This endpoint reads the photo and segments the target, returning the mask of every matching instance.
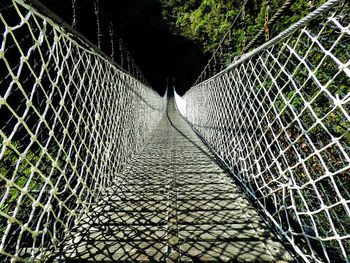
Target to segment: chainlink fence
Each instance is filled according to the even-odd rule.
[[[81,214],[88,211],[90,204],[96,202],[102,190],[107,187],[133,154],[140,149],[165,112],[166,96],[162,97],[131,76],[121,71],[108,60],[51,20],[43,16],[20,0],[1,0],[0,7],[0,178],[0,261],[22,261],[28,258],[41,258],[44,250],[62,241],[65,235],[79,220]]]
[[[291,244],[299,256],[307,262],[350,262],[350,82],[350,22],[349,2],[331,0],[283,33],[252,52],[248,53],[219,74],[193,87],[182,97],[175,95],[178,109],[191,125],[203,138],[229,168],[266,217],[267,221]]]

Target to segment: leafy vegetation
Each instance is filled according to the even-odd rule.
[[[39,154],[37,154],[29,149],[23,158],[20,158],[15,152],[12,148],[19,148],[19,142],[13,142],[10,147],[4,147],[0,142],[0,147],[4,152],[2,156],[0,167],[0,174],[2,178],[0,188],[0,195],[2,198],[7,197],[5,202],[1,205],[0,210],[1,211],[10,215],[13,213],[13,206],[21,194],[21,190],[26,189],[27,192],[40,190],[44,183],[44,179],[40,175],[36,173],[32,173],[33,165],[37,164],[40,160],[42,155],[43,155],[41,150]],[[31,206],[32,200],[27,199],[27,206]],[[49,158],[47,157],[45,158],[45,162],[49,162]]]
[[[343,197],[349,197],[350,181],[349,171],[335,173],[348,165],[338,145],[348,151],[350,142],[349,121],[339,107],[335,107],[331,98],[313,82],[309,80],[309,72],[300,66],[296,67],[299,62],[289,63],[285,68],[302,89],[297,90],[291,85],[283,85],[288,82],[288,76],[279,73],[274,76],[280,75],[276,80],[280,87],[285,87],[273,102],[285,125],[290,124],[287,129],[288,141],[285,134],[280,135],[279,142],[286,151],[289,163],[280,162],[282,166],[294,167],[299,153],[304,159],[305,167],[299,166],[293,170],[295,180],[298,185],[306,185],[311,180],[318,180],[325,172],[324,163],[331,173],[335,172],[334,182],[327,178],[317,181],[317,187],[324,204],[330,207],[330,215],[320,213],[314,216],[317,226],[317,230],[324,239],[336,234],[345,235],[350,226],[345,208],[341,204],[331,207],[338,202],[339,196],[334,190],[334,184]],[[14,142],[9,146],[3,146],[0,142],[0,150],[3,151],[0,166],[1,183],[0,188],[0,196],[4,199],[1,204],[0,211],[11,216],[16,208],[20,208],[15,219],[25,223],[31,212],[34,199],[38,198],[38,193],[45,185],[45,179],[38,173],[33,171],[34,166],[46,175],[53,174],[57,175],[58,171],[52,172],[52,160],[57,160],[59,168],[64,161],[64,157],[57,159],[58,149],[52,147],[49,154],[41,149],[33,150],[27,150],[21,157],[14,149],[21,149],[19,142]],[[191,0],[187,1],[175,0],[158,0],[161,7],[161,15],[175,33],[180,36],[196,42],[202,49],[204,53],[212,53],[218,46],[220,41],[241,9],[242,0],[224,0],[220,1],[210,0]],[[232,31],[232,41],[224,43],[227,52],[234,56],[241,53],[245,33],[248,43],[264,26],[265,20],[266,0],[248,1],[244,22],[241,17]],[[339,67],[330,59],[324,58],[324,54],[315,44],[309,52],[308,38],[298,40],[306,45],[300,45],[297,51],[303,54],[309,54],[305,61],[314,72],[319,81],[323,84],[330,80]],[[272,36],[280,32],[306,15],[316,6],[321,5],[325,0],[306,1],[302,0],[295,0],[293,4],[270,30]],[[294,195],[298,210],[303,212],[320,209],[320,200],[315,194],[314,188],[306,187]],[[350,85],[348,76],[342,73],[338,75],[334,85],[328,85],[329,94],[337,94],[341,100],[348,94]],[[350,50],[344,41],[331,53],[345,63],[348,59]],[[333,44],[338,36],[336,30],[329,28],[323,37],[327,40],[323,43],[328,49]],[[272,16],[281,6],[285,0],[273,0],[270,5]],[[309,218],[305,217],[302,221],[306,230],[311,236],[314,227]],[[270,79],[264,82],[264,87],[268,87],[270,93],[279,94],[274,90],[274,84]],[[6,218],[2,217],[0,224],[0,237],[7,223]],[[336,223],[335,227],[336,233],[330,232],[329,217]],[[303,127],[292,125],[295,120],[295,113]],[[281,127],[277,126],[277,122],[273,121],[275,132],[280,132]],[[291,141],[299,152],[293,152],[290,146]],[[350,251],[350,244],[344,241],[346,251]],[[319,154],[312,154],[313,147],[317,148]],[[305,102],[309,103],[313,113],[305,106]],[[339,144],[331,143],[333,138],[337,138]],[[303,201],[303,198],[308,200],[309,209]],[[330,243],[330,247],[337,248],[337,244]],[[266,175],[265,181],[270,181],[270,176]],[[281,192],[280,200],[289,199],[283,197]],[[306,130],[309,138],[303,136]],[[315,126],[316,119],[321,122]],[[29,194],[23,194],[24,188]],[[276,149],[275,156],[280,155]],[[335,35],[334,39],[327,37]],[[316,21],[314,27],[317,32]],[[186,75],[186,70],[182,70]]]
[[[275,133],[279,135],[278,142],[283,147],[286,164],[281,159],[280,164],[286,171],[288,167],[293,170],[288,176],[293,179],[296,185],[303,188],[299,192],[295,191],[292,196],[281,196],[277,198],[281,201],[274,208],[271,204],[270,214],[273,214],[290,200],[294,200],[296,210],[307,214],[321,209],[322,205],[329,206],[327,214],[323,211],[311,215],[301,216],[291,211],[288,216],[291,223],[297,232],[303,232],[311,236],[316,236],[316,232],[321,238],[329,238],[337,235],[345,236],[350,226],[346,207],[339,203],[339,194],[348,201],[349,196],[350,180],[349,170],[344,169],[349,165],[342,151],[348,151],[350,139],[349,122],[344,112],[348,110],[348,106],[343,104],[342,108],[335,105],[334,96],[343,99],[349,94],[350,80],[346,73],[339,70],[339,65],[305,34],[301,34],[298,38],[291,38],[288,43],[303,60],[303,63],[287,51],[279,55],[275,54],[283,66],[283,71],[266,53],[266,63],[271,71],[265,78],[261,86],[255,84],[256,94],[263,85],[273,100],[269,106],[269,101],[263,101],[265,108],[277,108],[279,117],[286,128],[285,133],[273,114],[269,113],[270,122]],[[196,1],[169,1],[161,1],[164,10],[162,15],[176,32],[201,44],[205,53],[213,53],[241,8],[242,1],[216,1],[212,0]],[[223,42],[224,60],[221,53],[215,55],[221,64],[227,64],[227,54],[234,56],[241,54],[245,34],[248,43],[264,26],[265,21],[266,1],[249,1],[246,7],[245,22],[240,18],[232,31],[232,40]],[[329,51],[344,63],[348,62],[350,51],[346,36],[339,40],[338,28],[331,24],[323,28],[326,20],[321,18],[310,22],[308,30],[312,36],[317,36],[323,48]],[[312,1],[296,0],[269,30],[271,38],[310,13],[315,8],[323,4],[326,0]],[[333,260],[339,262],[345,258],[336,258],[336,254],[341,255],[338,243],[334,239],[323,243],[330,254],[336,251]],[[284,4],[285,0],[275,0],[270,2],[270,17]],[[215,63],[210,62],[208,72],[202,80],[218,72]],[[268,173],[259,185],[261,186],[268,182],[273,186],[273,179]],[[323,253],[320,245],[316,242],[310,245],[322,257]],[[341,24],[348,25],[349,17],[346,13],[340,15]],[[346,240],[342,242],[346,251],[350,254],[350,243]],[[273,137],[265,126],[266,132],[257,136]],[[258,68],[259,63],[253,62],[256,71],[267,72],[262,68]],[[271,149],[276,157],[282,154],[280,149]],[[282,44],[278,44],[272,53],[285,48]],[[335,173],[331,178],[325,176],[328,172]],[[300,158],[304,159],[303,166],[299,164]],[[337,138],[342,149],[334,142]],[[310,73],[314,75],[318,82],[310,77]],[[263,35],[257,44],[264,42]],[[276,169],[272,174],[279,174]],[[268,78],[271,73],[274,78]],[[293,79],[294,86],[289,79]],[[256,104],[257,110],[261,106]],[[277,82],[278,89],[273,81]],[[268,160],[274,162],[272,158]]]
[[[162,8],[162,15],[165,20],[176,33],[180,35],[195,41],[202,46],[204,52],[213,52],[229,28],[234,19],[242,8],[243,0],[226,0],[222,1],[210,0],[192,0],[188,1],[176,0],[159,0]],[[232,43],[230,43],[234,53],[238,55],[241,51],[245,28],[248,41],[254,37],[264,26],[265,20],[266,1],[262,0],[248,1],[246,6],[245,25],[243,19],[239,18],[238,22],[232,33]],[[290,9],[285,12],[281,18],[274,26],[272,34],[280,32],[309,13],[311,9],[322,4],[325,0],[306,1],[304,0],[295,0]],[[286,0],[273,0],[270,4],[270,16],[274,14],[283,4]]]
[[[33,208],[33,203],[38,200],[41,190],[45,185],[45,178],[35,170],[41,171],[48,175],[53,168],[51,158],[57,155],[58,150],[54,148],[50,150],[50,153],[46,153],[41,149],[37,151],[28,150],[20,157],[14,149],[18,150],[22,148],[19,142],[12,142],[10,146],[5,146],[0,142],[0,150],[3,151],[2,158],[0,164],[0,175],[1,179],[0,188],[0,192],[1,202],[0,211],[7,215],[12,216],[17,206],[18,209],[15,219],[25,224],[28,219]],[[0,221],[0,237],[3,235],[2,231],[6,228],[7,222],[6,218],[2,217]],[[58,163],[59,165],[62,161],[61,159]]]

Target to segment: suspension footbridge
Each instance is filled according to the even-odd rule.
[[[100,202],[91,207],[91,211],[83,216],[79,225],[74,229],[58,256],[62,259],[69,260],[126,261],[192,262],[198,260],[205,262],[229,262],[233,260],[245,262],[275,262],[279,260],[286,262],[292,261],[292,258],[270,231],[225,171],[216,164],[215,157],[176,111],[174,105],[174,100],[170,99],[167,110],[152,138],[123,171],[110,188],[106,188]]]
[[[181,97],[170,86],[167,94],[162,97],[152,90],[133,65],[124,67],[116,63],[59,19],[46,11],[36,1],[6,0],[0,7],[0,116],[1,120],[0,141],[0,259],[5,262],[289,262],[350,262],[350,112],[350,92],[349,7],[346,1],[330,0],[304,18],[261,46],[243,55],[213,76],[204,70],[195,86]]]

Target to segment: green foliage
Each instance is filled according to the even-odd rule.
[[[174,0],[170,1],[164,0],[159,0],[163,9],[162,14],[164,18],[176,33],[199,43],[202,45],[205,52],[212,52],[215,48],[222,37],[227,31],[231,22],[239,11],[239,1],[235,0],[218,1],[212,0],[196,1],[198,0],[184,1]]]
[[[227,31],[230,25],[239,12],[242,6],[242,0],[225,0],[221,1],[211,0],[202,0],[204,1],[194,0],[185,1],[179,0],[159,0],[162,10],[162,15],[164,19],[176,34],[183,36],[197,42],[202,47],[205,53],[212,53],[215,49]],[[288,11],[287,9],[284,14],[270,31],[272,35],[280,32],[287,28],[292,24],[296,22],[309,13],[311,9],[322,4],[326,0],[315,0],[312,7],[310,1],[296,0]],[[247,41],[251,40],[263,27],[265,22],[266,1],[262,0],[248,1],[246,8],[246,17],[245,17]],[[241,53],[244,30],[243,22],[240,17],[232,31],[232,40],[230,45],[234,56]],[[270,18],[283,4],[286,0],[273,0],[270,6]]]
[[[9,215],[13,213],[15,207],[21,207],[17,216],[18,219],[24,216],[28,216],[30,211],[33,200],[31,199],[38,196],[38,193],[45,184],[45,179],[39,172],[34,172],[34,167],[48,175],[52,169],[52,160],[57,153],[56,149],[51,149],[49,153],[44,153],[42,149],[37,151],[28,150],[20,157],[14,149],[20,149],[21,147],[18,142],[12,142],[10,146],[5,146],[0,142],[0,154],[2,151],[2,160],[0,164],[0,175],[1,179],[0,194],[1,199],[7,198],[1,204],[0,211]],[[16,203],[24,191],[29,194],[32,198],[22,196],[20,205]],[[0,227],[2,230],[4,226],[1,225]],[[58,165],[62,162],[58,161]]]

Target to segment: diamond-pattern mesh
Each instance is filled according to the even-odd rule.
[[[180,112],[229,167],[270,222],[306,262],[350,262],[350,81],[350,18],[348,3],[329,10],[277,43],[273,39],[267,49],[252,52],[217,75],[195,86],[182,97],[176,96],[177,106]]]
[[[0,261],[21,261],[29,257],[36,257],[44,255],[42,251],[63,240],[64,236],[80,219],[80,215],[89,210],[90,205],[98,200],[101,190],[110,185],[113,179],[134,153],[140,150],[150,133],[157,125],[165,111],[166,96],[162,97],[131,76],[120,71],[111,63],[51,21],[41,15],[21,1],[1,0],[0,9],[0,182]]]

